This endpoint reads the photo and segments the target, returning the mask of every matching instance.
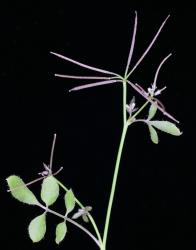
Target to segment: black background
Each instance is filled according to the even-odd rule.
[[[195,249],[196,244],[195,215],[195,183],[196,171],[193,163],[194,123],[194,69],[193,60],[195,51],[194,44],[196,9],[191,1],[180,4],[163,4],[150,1],[121,1],[100,3],[99,1],[88,4],[81,1],[69,3],[65,1],[44,2],[40,3],[28,1],[24,3],[7,1],[1,8],[1,38],[0,42],[1,60],[1,122],[3,126],[1,133],[2,154],[1,159],[1,242],[5,249],[17,248],[32,249],[97,249],[93,242],[83,233],[69,225],[69,232],[62,245],[57,247],[54,242],[55,225],[60,220],[48,214],[48,230],[45,239],[37,244],[33,244],[28,237],[27,226],[31,219],[42,212],[38,209],[18,203],[7,194],[5,178],[12,174],[18,174],[26,181],[33,180],[42,169],[42,162],[48,163],[53,134],[57,132],[57,142],[55,150],[54,166],[56,170],[61,166],[65,166],[59,177],[68,187],[72,187],[77,197],[87,205],[91,205],[99,227],[103,229],[106,208],[122,125],[122,85],[107,86],[71,93],[67,91],[81,81],[59,79],[54,77],[54,73],[74,74],[94,74],[53,56],[48,51],[54,51],[88,64],[123,74],[129,49],[134,19],[134,10],[138,10],[138,30],[133,63],[138,59],[167,15],[171,16],[152,50],[131,77],[132,82],[138,82],[146,89],[153,80],[153,76],[160,60],[172,51],[173,55],[164,66],[159,77],[160,86],[168,85],[161,98],[168,111],[180,120],[180,127],[183,132],[181,137],[173,137],[160,132],[160,145],[154,145],[150,142],[148,130],[142,125],[133,126],[128,133],[125,145],[113,211],[108,241],[108,249],[129,249],[134,250],[151,249],[177,249],[181,246],[185,249]],[[135,94],[137,103],[141,104],[143,100],[130,87],[129,99]],[[63,199],[57,203],[57,210],[63,212]],[[39,184],[30,187],[39,195]]]

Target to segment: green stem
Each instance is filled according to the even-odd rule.
[[[123,148],[128,128],[134,120],[135,117],[146,107],[149,102],[150,101],[146,101],[138,111],[131,117],[127,120],[126,105],[127,94],[127,90],[126,79],[124,79],[123,82],[123,128],[119,147],[115,165],[115,169],[114,171],[111,190],[108,205],[104,229],[103,240],[102,239],[97,226],[93,218],[90,214],[88,216],[91,223],[95,231],[98,238],[100,249],[101,250],[106,250],[106,245],[108,233],[111,214],[114,197],[116,188],[117,181],[119,170],[122,153]],[[58,184],[67,192],[68,188],[63,185],[59,180],[57,180]],[[82,208],[84,208],[83,204],[76,198],[75,199],[77,204]]]
[[[126,121],[124,120],[124,125],[123,128],[120,143],[117,156],[114,173],[113,177],[111,190],[109,200],[107,211],[105,224],[103,238],[103,249],[106,250],[106,245],[108,233],[109,226],[112,208],[117,181],[120,164],[121,156],[122,156],[122,152],[126,136],[127,130],[129,126],[137,115],[146,107],[149,102],[150,101],[146,101],[138,111],[131,117]],[[126,82],[123,81],[123,113],[124,115],[123,116],[125,120],[125,118],[126,106],[126,99],[125,101],[126,95],[126,89],[125,91],[126,85],[125,87]]]
[[[69,222],[79,228],[83,231],[94,240],[94,242],[98,245],[101,250],[102,248],[100,247],[102,247],[100,243],[93,234],[84,227],[72,219],[65,216],[51,209],[48,209],[50,208],[44,206],[40,203],[38,203],[38,206],[45,210],[45,211],[55,215],[56,216],[57,216]]]
[[[125,126],[127,119],[126,103],[127,95],[127,85],[126,80],[123,80],[123,122],[124,126]]]
[[[107,211],[105,224],[103,238],[103,244],[105,250],[106,248],[106,244],[108,232],[110,220],[111,213],[113,202],[116,186],[119,169],[122,152],[125,139],[127,130],[128,128],[128,124],[127,121],[123,127],[123,129],[121,137],[120,144],[117,156],[115,167],[112,184],[109,200]]]
[[[99,241],[100,247],[101,250],[104,250],[103,245],[102,239],[97,226],[92,216],[88,213],[88,217],[94,229]],[[56,179],[60,187],[61,186],[67,193],[68,189],[65,185],[64,185],[57,179]],[[82,208],[84,208],[83,204],[75,197],[75,200],[78,205]]]
[[[133,116],[129,117],[129,119],[127,121],[128,125],[132,125],[131,124],[134,120],[135,117],[148,105],[149,101],[149,100],[145,102],[141,107]]]
[[[128,129],[127,116],[126,106],[127,98],[127,91],[126,74],[125,76],[122,80],[123,84],[123,128],[120,143],[116,160],[115,168],[113,176],[112,185],[109,199],[105,222],[103,238],[103,250],[107,249],[106,248],[106,244],[108,233],[109,225],[110,221],[111,213],[114,197],[116,186],[119,169],[122,152],[125,139],[127,130]]]

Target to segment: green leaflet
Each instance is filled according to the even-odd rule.
[[[30,222],[28,229],[29,235],[31,239],[34,243],[37,242],[38,242],[43,239],[46,232],[46,213],[44,212],[43,214],[36,217]]]
[[[155,104],[151,104],[150,109],[149,108],[148,120],[150,120],[155,116],[157,109],[157,105]]]
[[[56,228],[56,236],[55,241],[58,245],[65,237],[67,232],[67,227],[65,221],[64,221],[60,223],[59,223]]]
[[[156,131],[151,125],[148,125],[150,133],[150,137],[153,143],[158,144],[159,141],[157,132]]]
[[[9,188],[11,191],[12,196],[21,202],[31,205],[36,205],[39,203],[37,199],[33,193],[31,191],[25,184],[21,178],[15,175],[12,175],[6,179],[8,184]]]
[[[148,114],[148,120],[151,120],[155,115],[157,111],[157,105],[152,103],[150,106]]]
[[[177,128],[175,124],[168,121],[149,121],[148,124],[153,126],[158,129],[162,131],[170,134],[176,136],[178,136],[182,134],[178,128]]]
[[[67,210],[67,214],[69,213],[74,209],[75,205],[75,197],[73,192],[70,188],[66,193],[64,198],[65,200],[65,205]]]
[[[48,206],[52,205],[57,199],[59,195],[59,186],[56,180],[53,176],[48,176],[50,177],[47,177],[43,180],[41,192],[41,198],[45,203]]]

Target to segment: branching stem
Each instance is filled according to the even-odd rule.
[[[45,210],[45,211],[55,215],[69,222],[79,228],[91,237],[94,241],[99,247],[101,249],[100,243],[94,235],[89,231],[81,225],[75,221],[70,218],[67,217],[57,212],[52,210],[47,207],[46,207],[39,203],[38,206]]]
[[[101,236],[98,228],[94,219],[90,213],[88,213],[88,217],[94,229],[99,241],[100,248],[101,250],[103,249],[102,246],[103,245]],[[68,188],[64,185],[57,179],[56,179],[59,185],[59,187],[60,185],[63,190],[67,192],[68,190]],[[84,206],[75,196],[75,200],[78,205],[82,208],[84,208]]]

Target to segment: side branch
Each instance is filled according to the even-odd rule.
[[[79,228],[92,238],[94,241],[99,247],[100,249],[100,244],[96,237],[89,231],[81,225],[75,221],[61,214],[46,207],[39,203],[38,206],[45,210],[45,211],[55,215],[69,222]]]
[[[163,108],[156,104],[157,103],[153,101],[152,98],[151,98],[146,94],[147,93],[143,91],[139,88],[133,83],[127,80],[127,83],[133,88],[147,100],[151,103],[157,106],[158,109],[166,116],[177,123],[179,123],[179,121],[177,120],[171,115],[167,112]]]

